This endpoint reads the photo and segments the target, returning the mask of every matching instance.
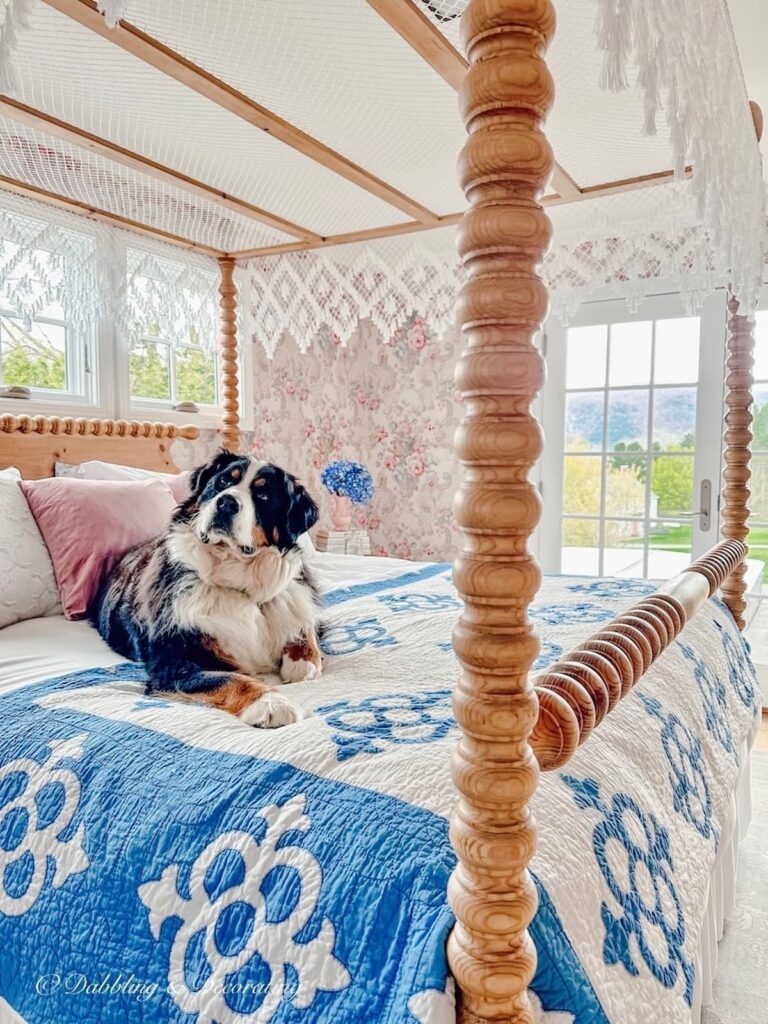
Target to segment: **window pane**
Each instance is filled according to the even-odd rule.
[[[566,431],[565,446],[567,451],[602,450],[603,437],[604,392],[590,392],[566,396]]]
[[[175,352],[176,364],[176,393],[173,399],[178,402],[186,401],[209,405],[216,405],[216,388],[215,357],[213,353],[208,353],[196,348],[180,348]]]
[[[751,492],[749,506],[752,518],[764,522],[768,522],[768,456],[762,455],[754,455],[751,460],[751,477],[748,485]],[[751,550],[752,541],[751,536],[749,542]]]
[[[656,321],[655,365],[654,378],[655,382],[661,384],[697,383],[699,375],[699,352],[700,322],[698,317],[680,318]]]
[[[33,323],[27,330],[20,318],[0,316],[0,380],[3,384],[64,391],[68,388],[66,358],[67,331],[63,325]]]
[[[138,398],[171,401],[169,360],[171,351],[167,345],[145,341],[133,344],[130,355],[130,371],[131,397]]]
[[[768,525],[765,524],[753,526],[750,522],[750,530],[748,539],[749,551],[749,559],[762,562],[764,566],[764,577],[768,575]],[[768,626],[768,616],[762,621]],[[768,640],[768,628],[766,630],[766,640]]]
[[[646,475],[645,456],[642,466],[630,463],[616,465],[610,457],[608,461],[606,480],[606,515],[621,517],[642,517],[645,513],[646,490],[645,479]]]
[[[656,390],[654,394],[653,439],[654,447],[671,450],[682,449],[694,450],[695,446],[696,416],[697,388],[672,388]]]
[[[768,387],[758,386],[753,389],[754,402],[752,407],[753,419],[752,430],[753,436],[752,451],[768,451]]]
[[[651,372],[652,321],[639,322],[621,323],[611,325],[610,340],[610,359],[609,386],[649,385]]]
[[[619,391],[609,393],[608,406],[608,449],[622,451],[631,444],[636,450],[644,450],[647,446],[649,390],[644,389],[633,391]]]
[[[755,362],[753,375],[756,380],[768,380],[768,311],[760,311],[756,313],[755,341],[755,352],[754,350]]]
[[[573,514],[600,515],[602,456],[579,456],[567,455],[564,460],[563,503],[563,512]]]
[[[564,519],[563,524],[561,569],[563,573],[582,575],[599,575],[599,523],[594,520],[572,519]]]
[[[651,488],[651,516],[674,516],[695,510],[693,497],[694,471],[694,460],[693,456],[671,454],[653,457]]]
[[[605,387],[605,382],[607,347],[607,324],[569,329],[567,333],[567,354],[566,389]]]
[[[643,520],[636,519],[623,521],[605,521],[604,576],[642,577],[643,573],[644,545],[645,545]]]
[[[649,578],[669,578],[684,570],[691,563],[691,544],[692,530],[690,525],[665,522],[652,522],[650,526],[648,574]]]

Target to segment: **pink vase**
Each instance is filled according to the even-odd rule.
[[[344,531],[349,529],[352,521],[353,512],[353,508],[351,500],[345,496],[337,494],[331,494],[331,520],[335,530]]]

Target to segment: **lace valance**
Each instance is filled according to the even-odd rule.
[[[131,341],[145,335],[161,337],[172,344],[196,343],[213,350],[217,336],[217,294],[218,268],[214,260],[198,254],[185,252],[16,195],[0,189],[0,305],[29,321],[54,306],[75,327],[89,330],[104,316]]]
[[[434,333],[441,334],[454,320],[456,299],[464,274],[456,254],[454,228],[443,228],[395,238],[252,260],[238,270],[242,335],[260,344],[271,356],[283,336],[292,337],[303,352],[329,334],[345,345],[361,320],[372,320],[386,342],[416,316],[424,319]],[[625,298],[630,309],[635,310],[643,298],[662,289],[680,292],[687,310],[694,313],[713,289],[734,283],[726,256],[713,244],[711,232],[696,215],[696,200],[689,182],[674,183],[553,207],[549,211],[554,227],[554,242],[541,271],[549,287],[552,312],[566,323],[585,300],[610,297]]]

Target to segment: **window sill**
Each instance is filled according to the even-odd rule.
[[[157,421],[177,425],[189,425],[204,429],[222,430],[223,410],[209,407],[201,407],[197,413],[177,411],[168,406],[149,403],[134,403],[130,408],[129,415],[131,419]]]
[[[224,410],[217,407],[201,406],[198,413],[177,411],[166,405],[147,403],[133,403],[130,409],[130,417],[134,419],[160,421],[180,425],[190,425],[195,426],[202,430],[223,430],[223,418]],[[253,414],[251,410],[249,417],[241,413],[239,428],[242,432],[254,430],[253,421]]]
[[[106,418],[110,415],[108,410],[96,405],[90,404],[80,396],[64,395],[54,399],[33,397],[26,399],[0,397],[0,415],[12,415],[17,417],[30,416],[89,418]]]

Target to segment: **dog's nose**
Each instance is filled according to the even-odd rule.
[[[238,500],[234,495],[228,494],[224,494],[219,497],[217,503],[217,511],[224,515],[233,516],[240,510],[240,504]]]

